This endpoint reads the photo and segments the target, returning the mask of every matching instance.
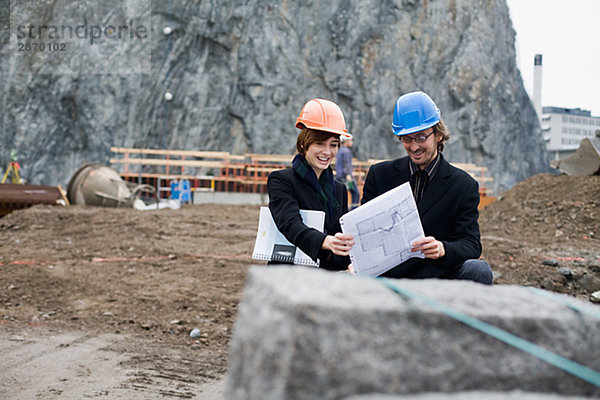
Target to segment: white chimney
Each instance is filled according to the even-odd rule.
[[[533,104],[539,119],[541,120],[542,116],[541,94],[542,88],[542,54],[536,54],[534,58],[534,71],[533,94]]]

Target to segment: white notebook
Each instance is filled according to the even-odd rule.
[[[258,230],[252,257],[254,259],[313,266],[319,266],[319,263],[314,261],[307,255],[298,248],[289,242],[277,228],[268,207],[262,206],[260,212]],[[314,210],[300,210],[300,214],[305,225],[317,229],[323,233],[325,217],[325,212]]]

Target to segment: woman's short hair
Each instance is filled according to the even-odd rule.
[[[311,129],[304,127],[297,137],[296,148],[297,151],[300,155],[305,156],[306,151],[313,143],[327,140],[331,137],[339,138],[340,135]]]

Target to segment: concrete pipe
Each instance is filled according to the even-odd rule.
[[[117,171],[109,167],[99,164],[86,164],[76,171],[69,182],[67,195],[71,204],[75,204],[110,207],[132,207],[134,196]]]

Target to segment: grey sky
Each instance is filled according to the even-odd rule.
[[[534,55],[539,53],[543,55],[542,89],[542,106],[552,106],[585,109],[591,111],[593,116],[600,116],[600,0],[507,0],[516,34],[517,64],[521,72],[525,87],[532,98],[533,86],[533,63]]]

